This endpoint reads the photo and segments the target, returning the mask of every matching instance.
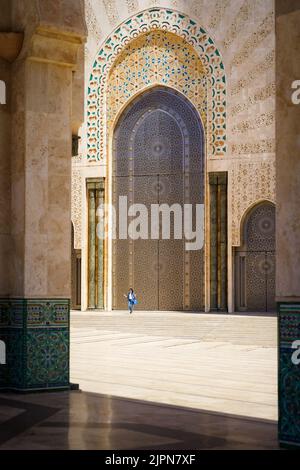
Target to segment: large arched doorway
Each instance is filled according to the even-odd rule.
[[[183,213],[183,204],[204,204],[204,149],[203,128],[198,114],[188,100],[178,93],[168,88],[155,87],[136,98],[124,111],[115,129],[113,143],[113,204],[118,209],[117,220],[119,220],[119,196],[128,196],[128,205],[141,203],[145,205],[150,215],[152,204],[180,205]],[[152,238],[150,222],[147,232],[149,239],[123,239],[117,232],[117,239],[113,241],[113,309],[124,309],[124,293],[133,285],[140,299],[139,308],[147,310],[200,310],[204,308],[204,249],[193,251],[186,251],[185,239],[176,239],[174,232],[175,215],[171,210],[170,225],[170,239]],[[195,211],[192,219],[195,224]]]
[[[276,310],[275,297],[275,206],[271,203],[267,202],[263,202],[254,207],[248,214],[244,222],[243,229],[243,244],[236,251],[235,263],[236,283],[236,310],[241,311],[266,312],[271,312]]]

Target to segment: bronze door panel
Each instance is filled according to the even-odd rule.
[[[174,223],[172,218],[170,239],[156,239],[151,238],[151,204],[180,204],[182,213],[184,203],[203,204],[204,196],[203,153],[203,131],[200,120],[192,106],[184,97],[170,89],[158,87],[142,94],[126,108],[115,129],[113,145],[113,202],[117,208],[119,196],[128,196],[128,207],[132,204],[144,204],[148,210],[149,222],[148,239],[126,240],[114,240],[113,245],[113,308],[124,308],[124,292],[130,287],[135,288],[139,301],[136,309],[151,310],[167,310],[202,309],[204,302],[204,261],[203,250],[186,253],[184,235],[182,227],[181,240],[174,240],[173,233]]]
[[[236,309],[240,311],[269,312],[276,311],[275,294],[275,208],[271,203],[263,203],[252,209],[245,222],[244,229],[244,245],[236,250],[235,272],[236,286]]]

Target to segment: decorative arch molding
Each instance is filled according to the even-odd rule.
[[[139,36],[128,44],[115,61],[109,74],[106,91],[106,110],[107,130],[110,135],[117,117],[120,113],[135,96],[154,87],[161,86],[175,90],[189,101],[194,107],[197,115],[201,117],[203,128],[207,130],[207,81],[203,64],[193,47],[180,37],[168,32],[157,30]]]
[[[207,125],[208,157],[222,157],[226,151],[226,77],[221,55],[214,42],[204,29],[189,17],[174,10],[162,8],[150,8],[130,18],[123,23],[109,36],[100,50],[94,63],[89,83],[87,102],[87,159],[91,162],[100,161],[104,159],[106,152],[107,131],[106,126],[106,90],[109,74],[116,59],[128,44],[140,35],[156,30],[168,31],[182,38],[195,49],[203,64],[207,80]]]

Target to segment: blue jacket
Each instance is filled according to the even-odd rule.
[[[130,293],[128,293],[127,296],[128,302],[133,304],[135,302],[136,298],[134,293],[131,293],[131,299],[130,297]]]

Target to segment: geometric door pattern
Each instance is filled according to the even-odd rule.
[[[244,229],[243,233],[244,237],[242,246],[236,250],[235,268],[236,272],[236,310],[241,311],[266,312],[272,312],[276,310],[275,295],[275,206],[267,202],[258,205],[252,209],[244,223]]]
[[[119,120],[114,133],[113,148],[113,202],[117,212],[116,220],[119,221],[119,196],[127,196],[128,208],[132,203],[145,205],[149,214],[147,236],[136,240],[122,238],[117,229],[117,235],[113,243],[113,309],[125,309],[126,303],[125,294],[131,286],[136,291],[139,301],[137,308],[144,310],[202,310],[204,305],[204,263],[203,250],[185,251],[185,240],[174,237],[174,231],[176,218],[172,210],[170,218],[170,239],[162,239],[162,216],[159,223],[159,235],[155,238],[151,237],[151,221],[150,217],[152,204],[169,205],[179,204],[183,214],[184,203],[195,204],[204,204],[203,149],[203,129],[197,113],[189,102],[179,93],[164,87],[156,87],[141,95],[129,105]]]

